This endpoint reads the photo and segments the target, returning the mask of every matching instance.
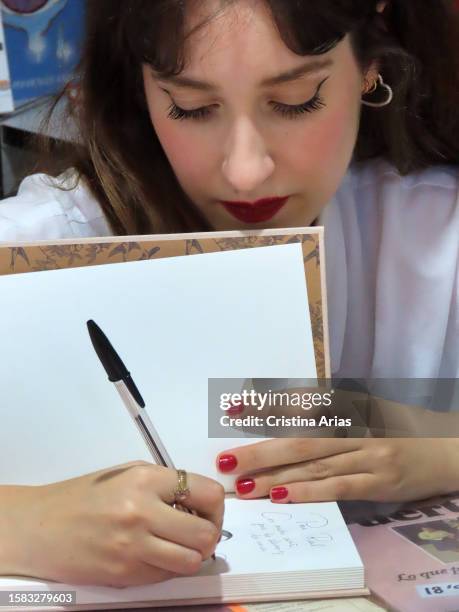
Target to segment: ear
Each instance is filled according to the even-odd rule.
[[[362,94],[368,93],[372,88],[377,80],[379,72],[379,62],[374,61],[363,75]]]
[[[362,93],[364,94],[371,90],[377,80],[379,73],[379,62],[374,61],[367,70],[363,78]],[[376,9],[377,13],[382,14],[388,6],[390,0],[382,0],[377,4]]]

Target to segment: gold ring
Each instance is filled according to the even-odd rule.
[[[179,503],[184,501],[190,494],[190,490],[187,484],[187,471],[180,469],[177,472],[177,486],[174,492],[174,500]]]

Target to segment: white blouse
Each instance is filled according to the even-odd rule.
[[[459,167],[438,166],[403,177],[388,163],[380,159],[351,166],[335,196],[322,213],[319,223],[325,227],[326,259],[332,371],[339,377],[376,378],[459,378]],[[33,175],[23,181],[17,195],[0,202],[0,241],[7,242],[109,236],[111,231],[97,202],[83,183],[68,191],[59,190],[50,178],[43,175]],[[70,171],[65,180],[72,180]]]

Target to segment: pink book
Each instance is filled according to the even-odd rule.
[[[393,610],[405,612],[451,612],[459,610],[459,492],[449,497],[406,505],[391,514],[371,515],[362,513],[361,518],[356,517],[352,523],[348,525],[365,567],[366,583],[374,595]]]

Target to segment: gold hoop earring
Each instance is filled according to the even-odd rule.
[[[372,102],[362,99],[362,104],[371,107],[379,108],[384,107],[388,105],[392,102],[394,96],[393,90],[389,85],[385,83],[380,73],[378,75],[372,86],[370,90],[367,91],[363,94],[366,95],[371,94],[375,92],[380,88],[384,89],[386,94],[386,98],[379,102]]]

